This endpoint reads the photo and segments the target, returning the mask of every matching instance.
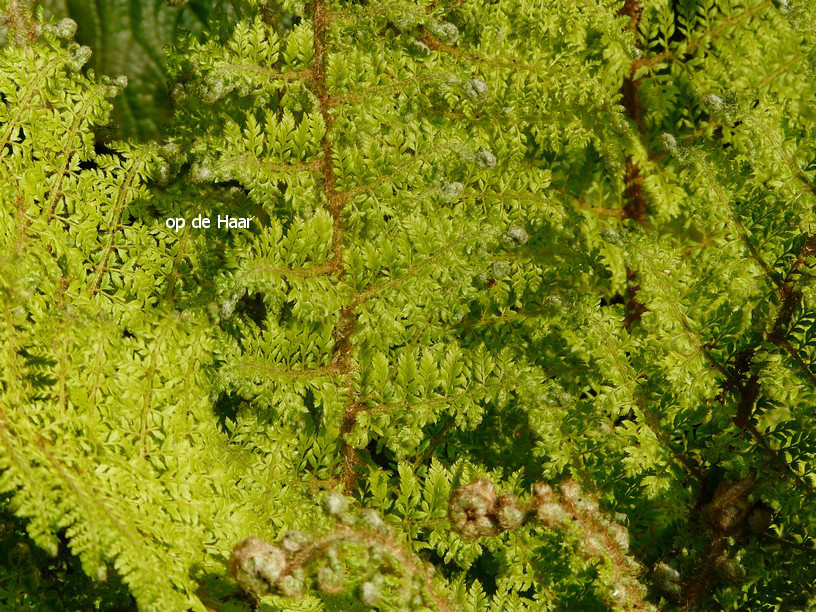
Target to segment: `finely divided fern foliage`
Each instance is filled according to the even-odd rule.
[[[252,609],[747,609],[807,609],[816,605],[816,436],[816,318],[814,311],[816,125],[812,118],[815,8],[811,1],[465,0],[312,0],[172,3],[122,25],[123,3],[81,3],[50,13],[24,0],[0,1],[0,478],[7,530],[0,534],[2,552],[32,560],[0,570],[0,601],[15,609],[247,610]],[[92,36],[86,13],[114,23],[151,58],[126,79],[117,63],[86,63],[116,35]],[[198,216],[253,217],[249,229],[193,228]],[[72,587],[46,590],[21,575],[27,563],[49,582]],[[174,110],[133,106],[164,91]],[[16,521],[52,560],[32,555]],[[167,218],[187,219],[181,229],[168,227]]]

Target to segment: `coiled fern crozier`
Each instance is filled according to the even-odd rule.
[[[2,0],[0,13],[0,508],[0,605],[3,609],[276,610],[620,610],[675,609],[803,610],[816,608],[816,286],[815,6],[812,1],[706,0],[282,0],[50,3]],[[133,45],[107,62],[118,41]],[[250,218],[247,228],[218,222]]]

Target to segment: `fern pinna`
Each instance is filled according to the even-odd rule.
[[[175,112],[156,141],[138,142],[144,123],[105,128],[128,79],[83,68],[94,50],[75,42],[77,22],[6,0],[0,68],[0,287],[2,355],[0,395],[0,477],[7,507],[24,520],[33,542],[53,555],[74,554],[97,586],[60,595],[22,586],[13,566],[0,571],[0,599],[13,608],[120,606],[147,610],[348,609],[806,609],[814,604],[814,328],[813,145],[812,2],[582,0],[406,1],[352,2],[341,0],[212,3],[210,26],[175,36],[162,66]],[[248,229],[193,228],[193,217],[253,217]],[[17,534],[0,546],[20,546]]]

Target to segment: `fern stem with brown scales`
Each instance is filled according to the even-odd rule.
[[[639,167],[631,155],[627,155],[625,165],[623,219],[630,219],[643,226],[646,220],[647,206]],[[643,133],[642,113],[638,98],[638,82],[634,77],[634,64],[629,74],[625,76],[621,87],[622,101],[627,116],[634,122],[639,132]],[[640,287],[636,280],[636,272],[628,267],[626,273],[627,290],[624,305],[625,314],[624,327],[628,332],[634,323],[639,321],[646,308],[638,301],[637,296]],[[627,29],[636,30],[639,24],[643,6],[639,0],[626,0],[620,14],[629,17],[631,21]]]
[[[330,110],[334,103],[327,89],[328,43],[328,30],[331,19],[323,0],[315,0],[312,4],[312,21],[315,52],[313,78],[312,82],[326,128],[326,133],[323,139],[321,167],[323,195],[326,207],[333,220],[333,240],[331,249],[338,282],[342,282],[345,274],[343,240],[345,228],[345,221],[342,215],[343,208],[347,199],[336,189],[336,177],[333,166],[334,148],[332,137],[333,116]],[[352,335],[356,325],[355,305],[353,301],[342,309],[334,332],[335,350],[331,365],[336,371],[347,372],[351,370]],[[341,477],[345,491],[350,492],[355,488],[358,478],[355,467],[360,463],[355,449],[343,439]],[[345,437],[355,425],[357,412],[354,399],[353,383],[349,381],[347,389],[348,397],[341,425],[341,436]]]
[[[10,0],[8,7],[5,13],[3,21],[7,23],[12,34],[13,43],[17,46],[25,46],[34,42],[36,38],[36,34],[34,22],[32,18],[32,0]]]

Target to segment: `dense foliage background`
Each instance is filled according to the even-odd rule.
[[[813,408],[816,397],[814,54],[816,7],[811,0],[766,2],[751,0],[404,0],[64,1],[1,0],[0,27],[0,607],[18,610],[568,609],[575,610],[679,609],[804,610],[816,608],[816,437]],[[249,230],[193,229],[193,217],[254,217]],[[169,216],[188,219],[181,231],[166,227]]]

